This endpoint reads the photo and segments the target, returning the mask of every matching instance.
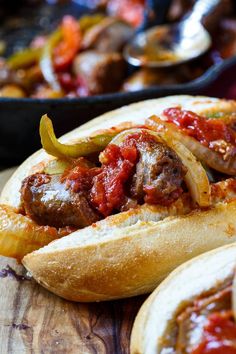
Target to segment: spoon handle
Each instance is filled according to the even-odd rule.
[[[165,22],[166,16],[170,6],[172,0],[146,0],[146,4],[144,13],[144,17],[142,25],[139,27],[137,32],[139,33],[151,27],[162,24]]]
[[[217,6],[221,3],[221,0],[198,0],[193,7],[192,12],[187,18],[186,21],[188,21],[201,22],[201,21],[204,17],[209,15],[212,11],[214,11]]]

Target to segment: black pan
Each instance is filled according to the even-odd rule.
[[[38,131],[39,121],[42,114],[47,113],[53,120],[56,132],[58,136],[78,126],[92,118],[100,114],[118,107],[124,105],[141,100],[175,94],[209,94],[209,87],[216,97],[222,94],[218,92],[214,92],[214,83],[222,77],[227,77],[227,84],[233,81],[233,77],[229,73],[236,69],[236,56],[219,64],[213,66],[209,69],[199,78],[189,83],[183,84],[159,86],[132,93],[116,93],[84,98],[40,99],[27,98],[23,99],[0,98],[0,167],[14,165],[19,163],[29,155],[40,147],[40,141]],[[86,12],[90,12],[90,9],[75,3],[69,5],[53,6],[46,5],[39,7],[34,4],[34,8],[21,8],[19,12],[19,17],[31,20],[21,30],[4,32],[5,36],[10,44],[10,48],[21,45],[25,46],[38,31],[43,29],[47,31],[54,26],[57,19],[61,17],[63,13],[71,13],[76,16],[80,16]],[[46,15],[47,19],[46,23],[39,20],[42,13]],[[16,38],[21,38],[21,42],[16,42]],[[6,15],[0,21],[8,19]]]

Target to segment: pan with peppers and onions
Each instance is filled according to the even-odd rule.
[[[145,12],[149,12],[145,5],[145,0],[124,0],[92,1],[86,0],[74,1],[74,6],[69,6],[70,1],[63,0],[64,5],[42,4],[47,1],[37,1],[38,4],[24,6],[19,17],[6,16],[1,27],[2,31],[0,41],[0,97],[22,98],[26,97],[44,99],[76,98],[122,92],[133,92],[152,88],[156,94],[161,95],[160,86],[167,92],[172,92],[185,84],[198,78],[202,80],[202,84],[208,85],[209,81],[204,74],[208,71],[210,76],[211,69],[221,66],[227,68],[229,64],[223,62],[236,54],[236,22],[234,0],[224,1],[220,9],[206,20],[205,25],[210,32],[213,42],[209,51],[195,61],[171,68],[166,69],[148,68],[144,66],[136,69],[129,66],[125,60],[123,53],[123,48],[134,34],[138,26],[142,24]],[[159,21],[171,23],[180,21],[192,8],[194,0],[172,0],[166,15],[163,19],[164,11],[157,11]],[[91,14],[88,5],[104,5]],[[37,24],[37,22],[44,23],[50,22],[50,26],[33,27],[32,23]],[[202,86],[196,82],[194,85],[196,93]],[[127,93],[124,97],[128,102],[130,97]],[[62,8],[65,16],[61,17]],[[28,40],[22,41],[25,35]],[[15,30],[18,25],[19,33]]]
[[[26,97],[41,98],[82,97],[119,91],[126,75],[126,65],[122,53],[123,47],[134,33],[134,28],[128,23],[118,18],[106,16],[105,14],[87,14],[78,19],[70,15],[66,15],[62,18],[60,23],[53,32],[36,36],[26,48],[16,52],[6,58],[0,56],[0,97],[15,97],[19,98]]]
[[[143,304],[135,320],[131,338],[131,354],[236,354],[236,278],[235,274],[236,266],[236,243],[224,246],[201,255],[185,263],[172,272]]]
[[[5,186],[0,199],[0,254],[20,260],[38,282],[56,294],[73,301],[96,301],[127,297],[149,292],[169,273],[176,267],[191,258],[204,252],[236,241],[236,180],[235,150],[236,146],[235,120],[236,102],[205,97],[172,96],[136,103],[105,114],[69,133],[58,140],[55,135],[52,122],[46,114],[41,118],[40,133],[43,148],[23,163]]]

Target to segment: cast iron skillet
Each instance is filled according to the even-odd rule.
[[[141,100],[175,94],[202,94],[206,93],[209,86],[214,84],[215,80],[221,75],[227,71],[233,70],[234,65],[236,68],[236,56],[208,69],[202,76],[195,80],[185,84],[158,86],[135,92],[125,93],[116,93],[84,98],[39,99],[27,98],[22,99],[4,98],[0,98],[0,168],[20,163],[22,161],[41,146],[38,131],[40,117],[46,113],[53,119],[54,124],[57,135],[59,136],[96,116],[105,112],[130,103]],[[27,45],[32,37],[38,32],[43,30],[47,31],[56,24],[57,19],[61,18],[63,13],[70,13],[78,17],[85,13],[92,10],[75,3],[69,5],[58,5],[60,6],[44,5],[39,8],[35,4],[33,9],[21,7],[19,13],[19,17],[24,19],[24,25],[21,29],[13,30],[11,29],[6,31],[3,26],[0,29],[0,37],[4,36],[10,44],[8,51],[14,50],[16,47]],[[4,20],[9,20],[9,15],[4,14],[4,18],[0,18],[1,24]],[[9,5],[12,0],[8,0]],[[230,75],[229,79],[233,80]],[[0,11],[0,16],[3,15]]]

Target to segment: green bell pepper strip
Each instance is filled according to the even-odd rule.
[[[63,144],[58,141],[55,135],[52,122],[50,118],[46,114],[42,116],[40,123],[40,132],[41,142],[43,147],[47,153],[58,158],[66,159],[73,158],[77,158],[89,155],[93,153],[102,151],[118,133],[119,132],[107,132],[103,134],[99,134],[95,136],[90,137],[82,138],[76,143],[72,145]]]
[[[40,55],[42,51],[42,48],[27,48],[23,50],[18,52],[17,52],[9,57],[7,61],[8,66],[12,69],[15,70],[25,67],[29,66],[34,63],[37,62],[38,62]]]

